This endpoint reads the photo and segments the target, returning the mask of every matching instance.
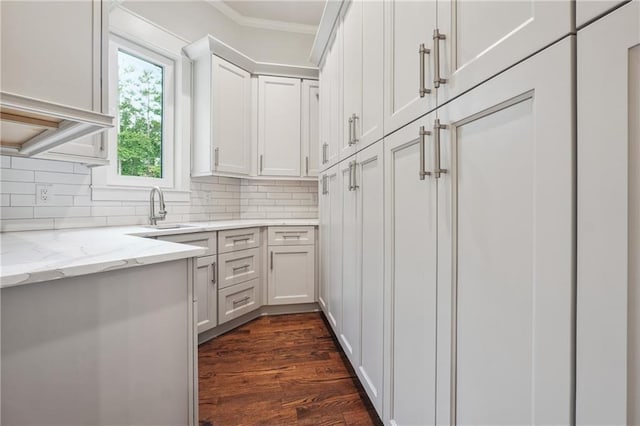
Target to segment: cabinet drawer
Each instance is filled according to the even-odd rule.
[[[297,227],[287,226],[282,227],[268,227],[268,243],[270,246],[275,245],[311,245],[315,244],[315,228],[312,226]]]
[[[251,248],[259,247],[260,243],[260,235],[259,228],[247,228],[243,229],[236,229],[221,231],[218,232],[218,238],[219,252],[222,253]]]
[[[202,232],[196,233],[174,235],[162,236],[156,238],[159,240],[169,241],[173,242],[186,244],[203,247],[207,249],[207,251],[203,256],[215,255],[217,251],[216,248],[217,237],[216,232]]]
[[[219,263],[219,288],[224,288],[246,281],[258,278],[260,269],[260,250],[257,248],[251,249],[243,250],[220,254],[218,259]]]
[[[223,323],[259,308],[259,279],[253,280],[238,284],[219,290],[218,299],[219,324]]]

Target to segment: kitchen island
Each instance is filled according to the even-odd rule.
[[[193,259],[205,253],[202,247],[159,240],[159,236],[260,226],[317,224],[317,221],[287,221],[233,221],[184,224],[173,229],[158,229],[143,226],[3,233],[0,237],[2,255],[0,263],[1,324],[1,412],[3,424],[128,425],[150,424],[157,425],[195,424],[197,420],[197,332],[195,326],[196,310],[193,279]]]

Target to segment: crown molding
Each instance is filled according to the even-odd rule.
[[[208,35],[184,47],[183,50],[187,57],[193,61],[212,54],[222,58],[254,75],[267,75],[308,79],[318,79],[318,68],[314,67],[263,62],[255,61],[255,60],[211,35]]]
[[[317,30],[317,27],[313,25],[309,25],[257,18],[244,16],[220,0],[204,0],[210,5],[236,23],[242,26],[264,29],[305,34],[315,34]]]
[[[308,60],[315,65],[319,66],[322,61],[325,51],[330,39],[343,7],[345,5],[350,1],[347,0],[330,0],[325,3],[322,17],[316,33],[311,52]]]

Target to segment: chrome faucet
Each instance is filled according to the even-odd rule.
[[[151,225],[157,225],[157,220],[164,220],[167,213],[164,200],[164,196],[162,191],[157,185],[151,189],[150,196],[150,209],[149,220]],[[159,197],[159,204],[160,210],[156,216],[155,209],[154,195],[156,192]]]

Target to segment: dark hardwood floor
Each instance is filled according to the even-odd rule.
[[[262,317],[204,344],[199,347],[199,424],[217,426],[254,424],[273,425],[357,425],[377,425],[381,423],[344,355],[338,347],[320,313]]]

